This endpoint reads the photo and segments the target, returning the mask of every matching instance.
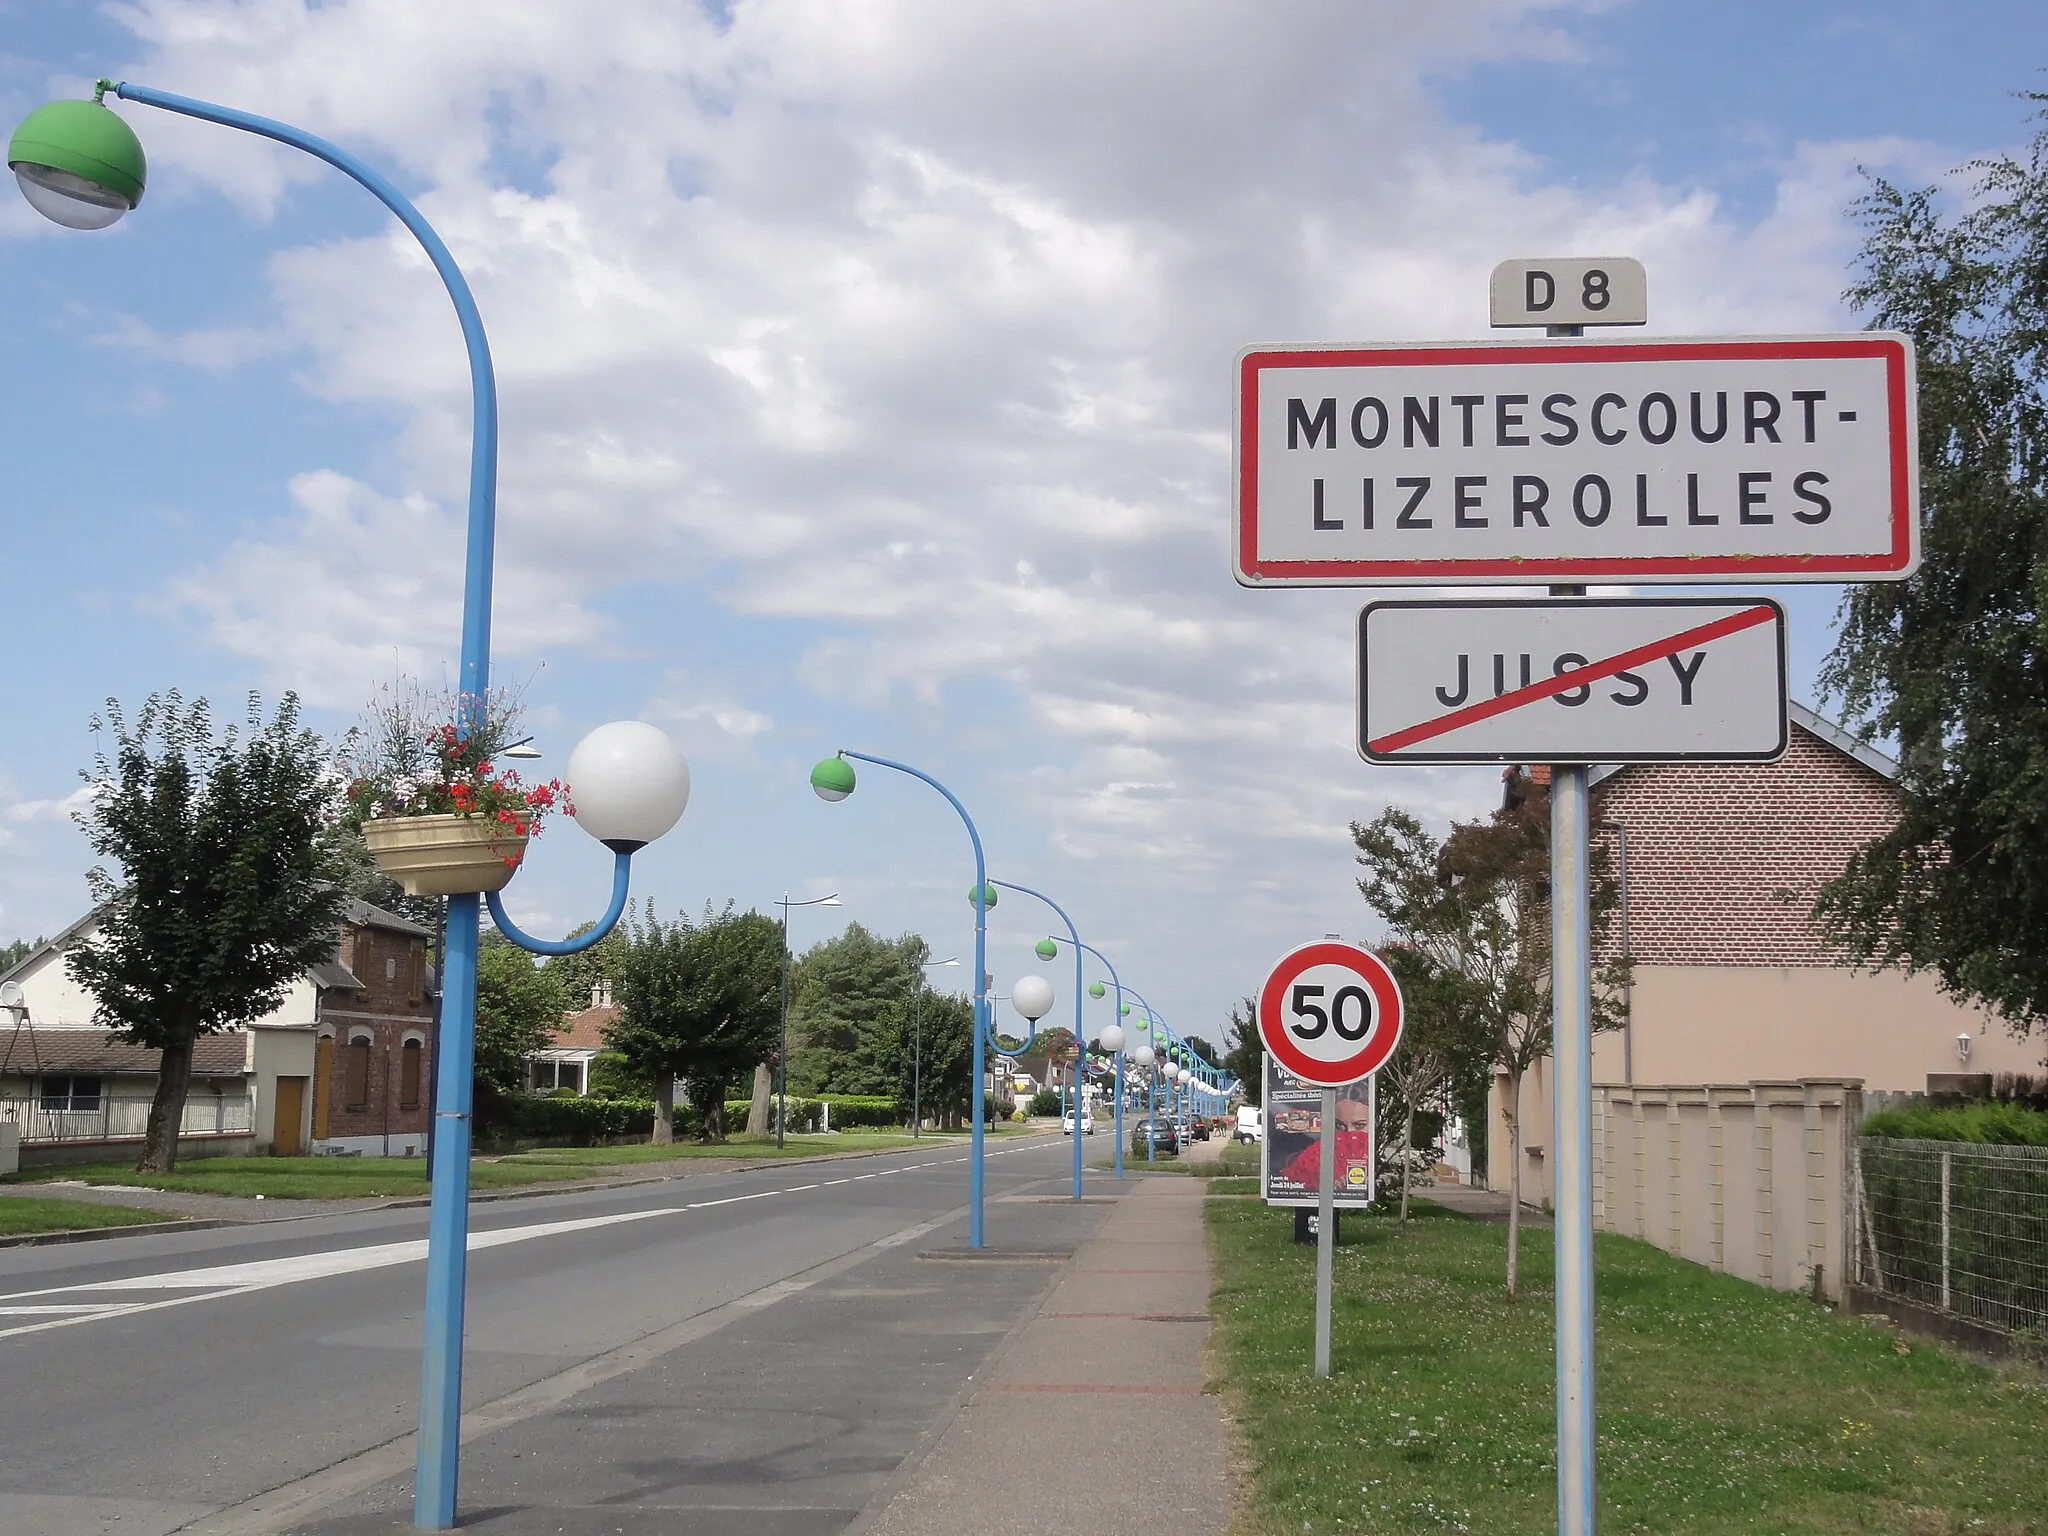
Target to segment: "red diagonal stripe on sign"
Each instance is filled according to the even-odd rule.
[[[1505,712],[1664,657],[1684,648],[1700,646],[1775,619],[1776,610],[1768,605],[1758,605],[1693,628],[1664,640],[1650,642],[1618,655],[1531,684],[1370,741],[1369,749],[1377,753],[1391,753]]]

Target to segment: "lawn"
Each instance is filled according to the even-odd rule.
[[[497,1165],[586,1169],[629,1166],[700,1158],[762,1160],[809,1157],[839,1153],[875,1152],[914,1147],[928,1140],[949,1146],[955,1138],[948,1136],[942,1142],[934,1133],[916,1141],[906,1133],[835,1133],[788,1136],[786,1148],[778,1149],[772,1135],[751,1136],[741,1132],[722,1144],[679,1143],[667,1146],[632,1144],[607,1147],[541,1147],[504,1156]]]
[[[11,1183],[76,1179],[88,1184],[139,1187],[201,1194],[278,1199],[345,1199],[426,1195],[430,1191],[424,1159],[234,1157],[188,1160],[168,1175],[138,1173],[127,1163],[94,1163],[42,1168],[9,1177]],[[481,1160],[471,1164],[473,1188],[513,1187],[570,1177],[574,1170],[512,1167]]]
[[[427,1165],[423,1159],[239,1157],[189,1160],[169,1175],[141,1174],[125,1163],[94,1163],[41,1168],[8,1177],[7,1181],[32,1183],[72,1179],[95,1185],[115,1185],[204,1194],[275,1199],[344,1199],[428,1195]],[[724,1145],[679,1144],[666,1147],[637,1144],[598,1148],[543,1148],[471,1161],[471,1186],[476,1189],[516,1187],[602,1175],[606,1169],[703,1158],[771,1161],[836,1153],[898,1150],[928,1142],[943,1148],[965,1145],[965,1133],[927,1133],[920,1143],[901,1133],[837,1133],[789,1137],[786,1149],[778,1151],[772,1136],[737,1135]],[[1024,1128],[1006,1129],[991,1136],[1024,1134]]]
[[[2048,1380],[1989,1369],[1931,1344],[1691,1265],[1633,1240],[1601,1235],[1596,1246],[1600,1529],[1612,1533],[1876,1533],[1880,1536],[2015,1536],[2048,1531]],[[1547,1533],[1555,1529],[1553,1309],[1549,1233],[1524,1234],[1522,1299],[1510,1306],[1500,1295],[1506,1230],[1424,1204],[1404,1235],[1389,1217],[1346,1217],[1336,1257],[1332,1379],[1313,1379],[1313,1248],[1290,1241],[1292,1213],[1248,1202],[1212,1201],[1206,1209],[1219,1280],[1212,1302],[1219,1364],[1254,1471],[1245,1524],[1254,1533],[1421,1532]]]
[[[56,1198],[26,1197],[0,1199],[0,1236],[144,1224],[176,1219],[172,1214],[153,1210],[104,1205]]]

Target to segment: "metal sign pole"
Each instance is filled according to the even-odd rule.
[[[1550,773],[1553,1023],[1553,1183],[1559,1536],[1594,1536],[1595,1443],[1593,1377],[1593,1273],[1592,1250],[1590,943],[1588,769],[1582,764],[1552,764]],[[1547,326],[1551,337],[1580,336],[1582,326]],[[1551,596],[1583,596],[1583,587],[1553,587]]]
[[[1316,1283],[1315,1376],[1326,1379],[1330,1373],[1334,1238],[1334,1176],[1336,1139],[1337,1089],[1325,1088],[1321,1092],[1322,1114],[1319,1154],[1318,1235]]]

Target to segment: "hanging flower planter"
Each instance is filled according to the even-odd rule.
[[[496,766],[492,759],[506,746],[517,717],[516,701],[494,694],[483,709],[469,709],[461,699],[428,700],[402,681],[366,712],[365,721],[344,740],[346,823],[359,829],[376,866],[413,897],[495,892],[507,886],[548,811],[559,808],[573,814],[560,781],[524,784],[516,772]],[[455,712],[470,716],[466,728],[447,721]]]
[[[377,866],[412,896],[440,896],[498,891],[506,887],[520,864],[529,838],[530,819],[509,822],[452,814],[381,817],[363,822],[364,839]]]

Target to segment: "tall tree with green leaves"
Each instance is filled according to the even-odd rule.
[[[552,965],[538,965],[533,955],[493,929],[484,933],[478,949],[474,1076],[481,1099],[509,1096],[525,1089],[525,1062],[530,1055],[555,1043],[569,999]]]
[[[1471,1007],[1463,977],[1440,966],[1409,943],[1391,943],[1378,950],[1400,985],[1403,1004],[1403,1032],[1396,1051],[1378,1073],[1381,1111],[1397,1114],[1401,1128],[1395,1145],[1401,1182],[1398,1222],[1404,1229],[1410,1210],[1411,1161],[1417,1113],[1429,1098],[1441,1094],[1465,1067],[1486,1061],[1487,1042],[1477,1023],[1478,1011]]]
[[[794,967],[791,979],[791,1091],[809,1094],[833,1093],[873,1095],[894,1093],[908,1071],[914,987],[921,963],[930,956],[924,940],[913,933],[888,941],[855,921],[838,935],[813,946]]]
[[[1257,1003],[1255,998],[1247,997],[1231,1007],[1225,1037],[1228,1046],[1221,1065],[1239,1080],[1246,1103],[1255,1106],[1262,1105],[1265,1071],[1265,1050],[1257,1021]]]
[[[1899,744],[1901,819],[1822,890],[1815,912],[1820,929],[1856,963],[1932,971],[1949,993],[1984,1003],[2023,1034],[2048,1017],[2048,642],[2048,127],[2019,155],[1980,160],[1961,169],[1969,189],[1958,199],[1931,188],[1908,191],[1877,178],[1855,208],[1867,229],[1859,276],[1846,297],[1876,325],[1909,332],[1917,348],[1922,564],[1909,580],[1851,586],[1842,604],[1840,634],[1821,681],[1852,721]],[[2039,108],[2048,94],[2026,93]]]
[[[775,919],[754,911],[736,913],[730,904],[721,913],[708,906],[699,923],[683,917],[664,925],[649,908],[643,921],[633,923],[614,991],[622,1013],[607,1032],[607,1043],[634,1067],[653,1073],[656,1089],[655,1142],[672,1143],[674,1080],[685,1078],[703,1141],[725,1140],[723,1104],[735,1080],[771,1050],[780,1024],[781,929]]]
[[[0,944],[0,975],[12,969],[36,949],[42,946],[44,940],[40,935],[34,940],[20,939],[4,944]]]
[[[1552,984],[1549,894],[1548,793],[1521,778],[1508,805],[1488,820],[1453,824],[1447,836],[1438,840],[1410,813],[1396,806],[1351,829],[1364,875],[1357,882],[1366,901],[1386,922],[1393,938],[1458,980],[1484,1056],[1505,1077],[1502,1114],[1509,1141],[1509,1232],[1506,1289],[1511,1300],[1518,1286],[1521,1139],[1520,1090],[1529,1069],[1552,1050]],[[1619,956],[1595,962],[1592,1004],[1595,1030],[1620,1027],[1620,993],[1629,963]],[[1589,885],[1596,958],[1618,902],[1618,888],[1597,845]]]
[[[245,725],[217,732],[207,703],[172,692],[149,696],[131,723],[114,699],[91,727],[100,746],[83,776],[96,792],[77,818],[95,855],[119,867],[96,866],[87,873],[99,920],[97,936],[66,954],[67,972],[96,999],[97,1017],[132,1042],[162,1052],[138,1170],[172,1171],[197,1037],[243,1025],[270,1012],[310,966],[337,954],[343,894],[338,883],[337,799],[327,747],[300,723],[297,696],[288,693],[268,720],[257,695],[249,695]]]

